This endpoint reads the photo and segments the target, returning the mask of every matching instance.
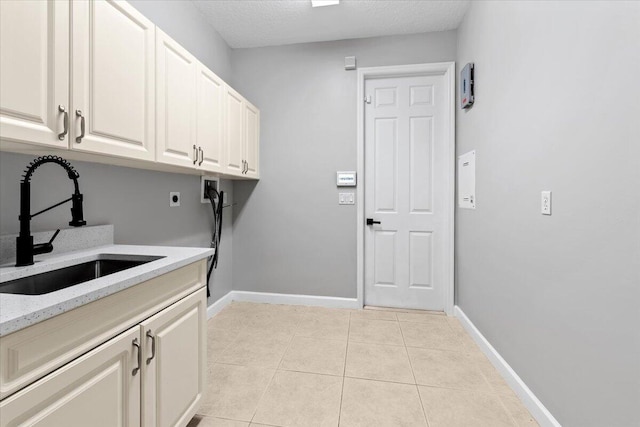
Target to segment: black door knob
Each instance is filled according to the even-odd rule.
[[[374,219],[372,218],[367,218],[366,221],[366,223],[368,226],[376,224],[381,224],[381,222],[379,221],[374,221]]]

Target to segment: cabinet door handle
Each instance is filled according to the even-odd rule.
[[[80,136],[76,137],[76,143],[81,143],[85,135],[85,118],[81,110],[76,110],[76,116],[80,118],[81,120],[81,132]]]
[[[194,158],[193,162],[194,166],[197,162],[198,160],[198,154],[197,147],[194,143],[193,148],[194,152],[193,153]]]
[[[58,135],[59,140],[63,140],[65,139],[68,132],[69,121],[68,112],[63,104],[58,106],[58,111],[62,113],[63,113],[63,132]]]
[[[151,330],[147,330],[146,337],[151,339],[152,341],[152,353],[150,357],[146,359],[146,363],[147,365],[151,363],[151,361],[155,358],[156,352],[156,337],[153,335]]]
[[[247,160],[246,163],[245,174],[247,174],[249,170],[249,164]]]
[[[199,166],[202,165],[204,159],[204,155],[203,151],[201,147],[198,147],[198,149],[200,156],[200,160],[198,164]]]
[[[132,345],[137,349],[137,361],[138,365],[132,371],[132,375],[135,376],[138,372],[139,371],[141,366],[142,356],[140,345],[138,341],[138,338],[136,338],[132,341]]]

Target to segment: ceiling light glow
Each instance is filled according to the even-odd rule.
[[[340,0],[311,0],[312,7],[321,7],[325,6],[338,5]]]

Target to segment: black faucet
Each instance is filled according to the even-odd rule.
[[[52,251],[53,247],[52,243],[58,234],[60,230],[56,231],[51,239],[48,243],[39,244],[33,245],[33,237],[30,233],[30,220],[34,217],[72,200],[72,209],[71,207],[72,221],[68,224],[75,227],[86,225],[86,221],[83,218],[83,208],[82,206],[83,196],[79,191],[78,179],[80,174],[71,166],[67,160],[57,156],[48,155],[39,157],[32,161],[28,166],[24,173],[23,178],[20,184],[20,232],[17,238],[16,259],[16,266],[26,266],[34,264],[33,257],[38,254],[48,253]],[[35,170],[42,165],[47,163],[54,163],[59,165],[67,171],[68,177],[74,181],[74,194],[68,199],[62,201],[48,208],[42,210],[34,214],[30,214],[30,180]]]

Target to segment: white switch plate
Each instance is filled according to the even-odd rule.
[[[170,202],[169,206],[172,207],[179,207],[180,205],[180,192],[170,192]],[[176,200],[174,202],[174,198],[175,196]]]
[[[551,191],[542,191],[541,194],[541,213],[544,215],[551,215]]]
[[[355,197],[354,193],[339,193],[339,204],[342,205],[354,205],[355,203]]]

